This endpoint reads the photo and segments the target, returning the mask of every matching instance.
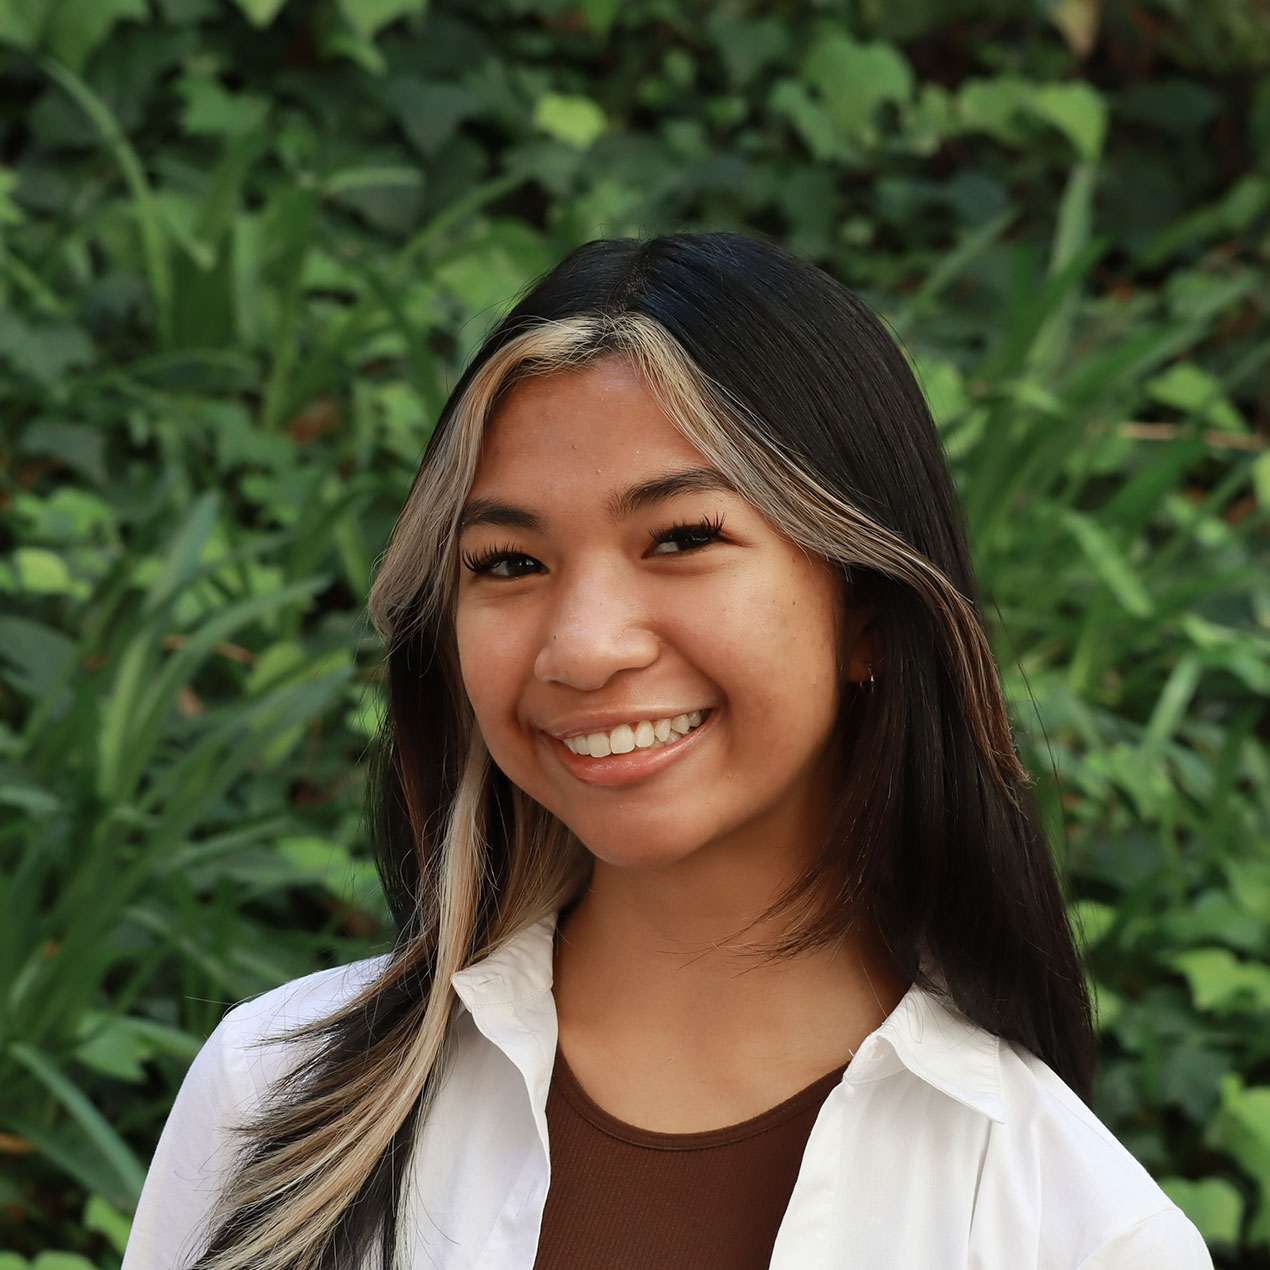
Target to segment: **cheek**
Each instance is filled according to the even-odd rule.
[[[800,678],[810,680],[824,689],[838,689],[838,616],[835,596],[829,592],[818,572],[814,579],[801,578],[792,563],[789,570],[769,579],[769,584],[751,595],[745,607],[749,619],[742,623],[744,635],[741,645],[778,683]]]
[[[523,641],[518,639],[515,625],[478,609],[466,612],[461,605],[456,617],[456,636],[462,682],[479,724],[488,742],[500,723],[515,711],[518,695],[518,686],[522,679]]]
[[[780,585],[773,585],[753,606],[752,634],[743,651],[753,668],[754,681],[765,696],[768,712],[777,712],[777,730],[792,743],[820,744],[837,719],[841,689],[841,680],[836,597],[818,576],[813,587],[791,570]]]
[[[718,686],[740,728],[731,743],[745,750],[777,748],[783,758],[794,758],[805,749],[819,747],[837,719],[840,688],[836,595],[821,573],[807,579],[797,566],[806,562],[785,560],[747,580],[745,587],[734,587],[678,615],[675,639],[682,651]]]

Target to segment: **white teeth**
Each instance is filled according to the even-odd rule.
[[[640,721],[634,724],[621,724],[606,732],[599,732],[563,738],[563,742],[570,751],[576,755],[600,758],[615,754],[625,754],[637,749],[646,749],[677,741],[704,721],[707,712],[698,710],[668,718]]]

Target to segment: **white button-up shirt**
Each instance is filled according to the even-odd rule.
[[[773,1270],[1211,1270],[1211,1260],[1197,1231],[1074,1093],[1042,1061],[973,1025],[916,986],[863,1044],[818,1113],[771,1257]],[[546,1105],[558,1037],[551,986],[554,919],[548,918],[452,979],[463,1008],[457,1016],[451,1062],[417,1143],[402,1209],[401,1264],[411,1270],[532,1270],[550,1174]],[[190,1069],[161,1138],[138,1208],[122,1270],[177,1270],[206,1238],[209,1214],[237,1144],[231,1129],[247,1120],[296,1059],[294,1049],[260,1040],[334,1011],[383,967],[382,959],[302,978],[229,1011]]]

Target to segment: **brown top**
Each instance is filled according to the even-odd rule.
[[[546,1109],[551,1155],[551,1177],[534,1270],[767,1270],[778,1229],[795,1183],[805,1145],[821,1105],[845,1070],[845,1064],[775,1107],[742,1123],[711,1131],[681,1134],[648,1131],[626,1124],[600,1109],[582,1089],[558,1051]]]

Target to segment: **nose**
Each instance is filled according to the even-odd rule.
[[[534,663],[534,674],[540,681],[562,684],[580,691],[596,691],[622,671],[642,669],[655,661],[661,649],[636,586],[625,584],[606,570],[576,571],[569,579],[561,579],[542,634],[541,646]]]

